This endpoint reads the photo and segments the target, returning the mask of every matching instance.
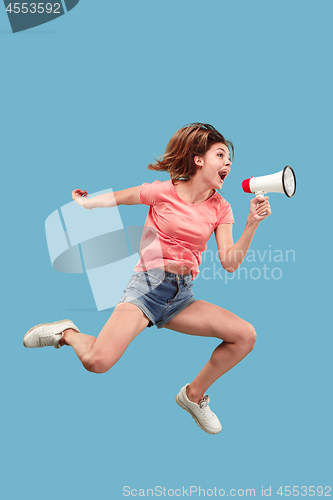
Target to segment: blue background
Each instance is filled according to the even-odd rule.
[[[122,499],[122,487],[140,488],[198,486],[205,488],[257,488],[272,486],[272,498],[282,498],[274,492],[282,485],[332,485],[332,342],[330,277],[331,273],[332,95],[332,2],[291,1],[160,1],[92,2],[81,0],[75,9],[55,21],[32,30],[12,35],[4,7],[0,9],[1,76],[2,255],[1,414],[1,493],[4,498],[19,499]],[[217,344],[216,340],[185,336],[169,330],[146,329],[130,346],[119,363],[105,375],[86,373],[71,348],[25,350],[22,344],[23,335],[33,324],[70,317],[84,332],[97,335],[112,311],[97,312],[86,275],[64,275],[52,270],[46,245],[44,223],[49,214],[71,200],[71,191],[77,187],[93,192],[111,187],[115,191],[169,176],[146,170],[146,165],[163,152],[171,135],[184,124],[195,121],[209,122],[235,143],[236,154],[230,175],[223,189],[235,215],[234,237],[236,241],[244,229],[251,196],[241,192],[240,182],[246,177],[275,173],[289,163],[297,174],[297,194],[291,199],[277,193],[270,196],[273,215],[260,225],[251,248],[256,251],[295,250],[295,262],[264,262],[268,267],[281,267],[282,279],[272,279],[196,280],[195,296],[225,307],[253,323],[259,336],[253,353],[210,388],[211,406],[222,420],[223,430],[217,437],[206,434],[173,401],[181,386],[192,380]],[[124,225],[144,224],[147,206],[121,206],[120,212]],[[244,266],[263,268],[258,261]],[[208,249],[217,250],[213,237]]]

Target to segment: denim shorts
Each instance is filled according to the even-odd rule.
[[[161,328],[180,312],[196,300],[193,296],[192,287],[193,289],[192,273],[183,275],[166,272],[161,268],[157,268],[146,271],[136,272],[131,277],[122,297],[118,303],[128,302],[136,305],[140,308],[149,320],[148,328],[154,325],[158,328]]]

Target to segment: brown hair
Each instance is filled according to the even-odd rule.
[[[166,148],[164,155],[154,163],[149,164],[147,168],[151,170],[168,171],[172,179],[176,180],[182,178],[188,180],[196,173],[196,166],[194,162],[195,155],[203,156],[214,143],[222,143],[230,149],[234,155],[234,148],[232,142],[225,139],[223,135],[218,132],[212,125],[200,123],[192,123],[181,128],[171,138]]]

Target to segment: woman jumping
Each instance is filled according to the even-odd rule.
[[[259,223],[271,214],[268,196],[251,199],[249,214],[243,234],[237,242],[233,243],[232,230],[234,220],[230,205],[218,193],[230,171],[232,162],[230,156],[234,146],[209,124],[195,123],[182,128],[173,135],[162,158],[147,167],[152,170],[167,171],[172,179],[168,181],[156,181],[120,191],[87,198],[88,192],[76,188],[72,194],[74,201],[86,209],[124,205],[145,204],[150,206],[140,244],[140,259],[122,297],[98,337],[83,334],[70,320],[66,320],[38,325],[28,331],[24,338],[24,347],[62,346],[71,345],[86,370],[96,373],[106,373],[121,357],[132,340],[143,330],[154,325],[192,335],[214,337],[223,340],[213,352],[210,359],[191,383],[184,386],[176,397],[177,403],[191,415],[202,429],[212,435],[221,432],[221,425],[217,417],[209,408],[209,396],[204,394],[214,382],[243,359],[254,348],[256,333],[253,326],[229,311],[203,300],[196,300],[192,294],[193,280],[198,274],[203,252],[207,247],[206,243],[214,231],[221,265],[229,272],[234,272],[244,259]]]

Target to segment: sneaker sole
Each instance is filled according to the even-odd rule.
[[[72,323],[72,321],[70,320],[62,320],[60,321],[48,323],[44,323],[36,325],[29,330],[25,335],[23,341],[23,343],[26,338],[32,331],[41,326],[58,325],[62,324],[63,323]]]
[[[212,435],[219,434],[217,433],[221,432],[222,428],[218,431],[216,432],[212,432],[206,429],[202,426],[193,412],[190,411],[180,400],[178,394],[176,397],[176,401],[179,406],[183,409],[187,411],[192,417],[200,428],[207,433],[208,433]]]

